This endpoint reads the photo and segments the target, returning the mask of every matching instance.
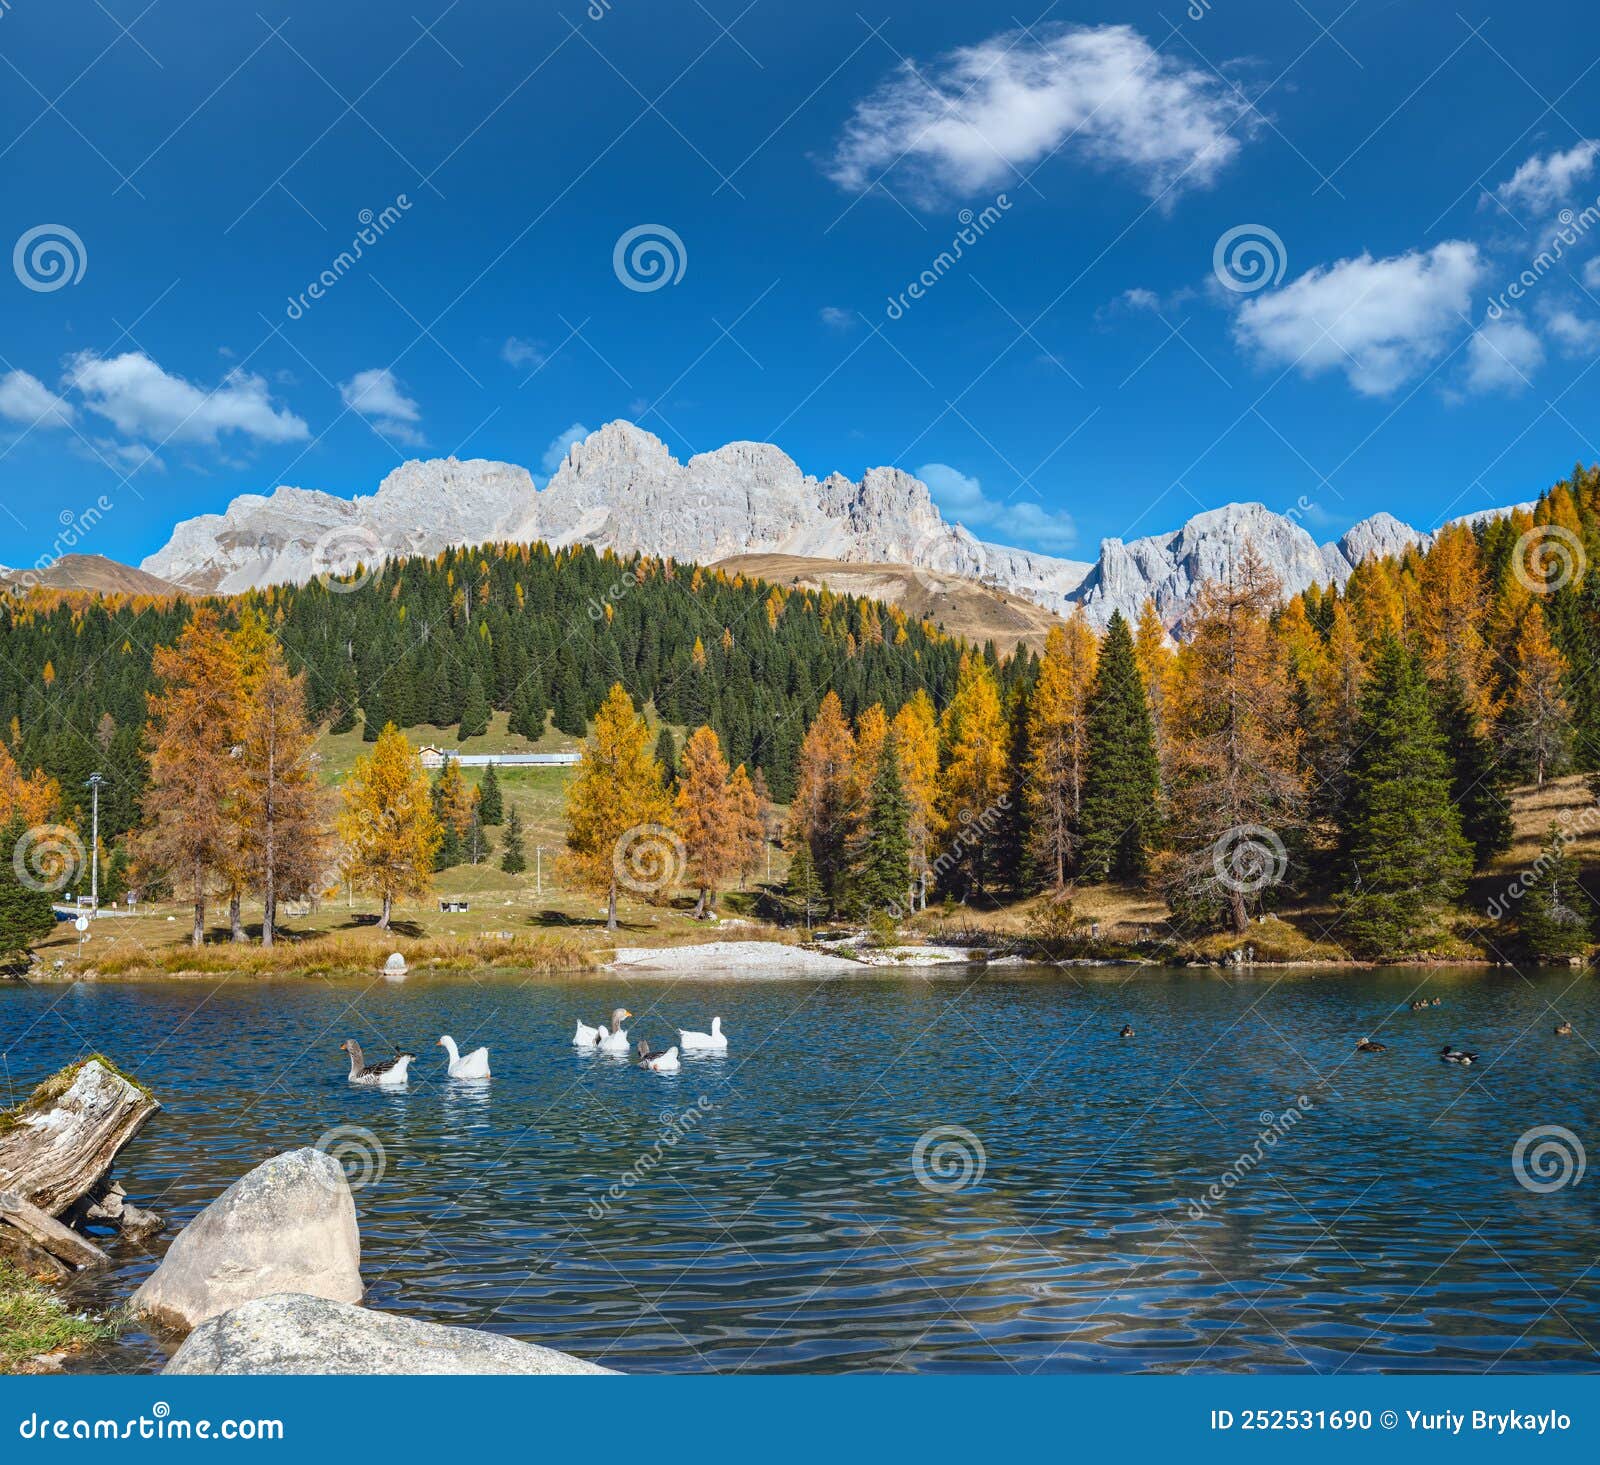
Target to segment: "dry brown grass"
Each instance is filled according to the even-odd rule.
[[[225,942],[195,948],[187,945],[137,946],[101,954],[91,965],[95,974],[107,977],[141,975],[184,975],[264,977],[292,974],[316,975],[378,971],[391,951],[401,951],[410,968],[447,971],[492,969],[550,972],[577,970],[595,965],[592,954],[579,943],[555,934],[450,937],[408,940],[374,931],[277,942],[273,947]]]

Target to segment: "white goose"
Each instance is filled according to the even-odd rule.
[[[639,1040],[638,1049],[640,1057],[639,1066],[655,1073],[676,1073],[680,1068],[677,1046],[670,1048],[663,1053],[653,1053],[647,1040]]]
[[[488,1047],[481,1047],[463,1056],[459,1053],[455,1040],[448,1034],[439,1038],[439,1045],[447,1050],[449,1077],[456,1079],[477,1079],[491,1077]]]
[[[622,1022],[633,1015],[627,1009],[619,1008],[613,1012],[609,1029],[603,1028],[597,1042],[599,1051],[616,1054],[625,1054],[632,1051],[627,1032],[622,1028]]]
[[[729,1044],[726,1035],[722,1032],[720,1015],[712,1019],[710,1033],[705,1033],[694,1031],[678,1030],[682,1049],[686,1052],[725,1052]]]
[[[365,1063],[360,1045],[355,1040],[345,1040],[340,1049],[348,1054],[350,1061],[349,1082],[358,1085],[392,1088],[405,1086],[407,1082],[407,1069],[414,1055],[403,1053],[392,1059],[371,1065]]]

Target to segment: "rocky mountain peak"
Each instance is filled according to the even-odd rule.
[[[1281,514],[1253,501],[1201,511],[1176,530],[1128,540],[1106,539],[1092,564],[984,542],[943,517],[924,482],[896,467],[869,467],[858,481],[836,472],[819,481],[774,444],[738,440],[680,462],[661,439],[632,423],[616,419],[574,444],[542,490],[523,466],[490,460],[409,460],[388,473],[373,494],[345,499],[317,490],[280,485],[271,495],[241,494],[222,512],[179,523],[167,545],[143,562],[143,571],[192,589],[232,592],[274,582],[304,580],[351,555],[431,553],[456,545],[502,540],[578,544],[708,563],[738,555],[773,554],[856,564],[896,564],[980,581],[1062,613],[1081,602],[1092,622],[1102,625],[1118,610],[1132,620],[1150,598],[1167,625],[1178,623],[1203,581],[1221,577],[1250,543],[1293,594],[1316,582],[1342,584],[1361,559],[1427,543],[1430,538],[1384,512],[1359,522],[1333,543],[1319,546],[1294,513]]]

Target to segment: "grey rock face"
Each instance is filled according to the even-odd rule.
[[[247,1173],[219,1196],[176,1237],[159,1267],[134,1294],[131,1309],[168,1327],[183,1331],[250,1300],[287,1292],[305,1293],[350,1304],[361,1299],[360,1246],[353,1198],[343,1170],[330,1154],[304,1147],[272,1158]]]
[[[450,1375],[607,1374],[615,1372],[558,1351],[476,1330],[428,1323],[306,1295],[276,1295],[249,1302],[202,1323],[185,1340],[164,1369],[163,1374],[192,1375],[318,1374],[323,1375]]]
[[[860,563],[898,564],[978,580],[1062,613],[1081,602],[1091,622],[1102,627],[1115,610],[1133,620],[1149,598],[1169,627],[1181,619],[1205,579],[1219,577],[1250,541],[1292,596],[1313,583],[1343,583],[1361,559],[1429,543],[1431,538],[1383,512],[1355,525],[1336,542],[1319,546],[1297,519],[1254,503],[1232,504],[1196,515],[1177,531],[1128,541],[1105,539],[1093,564],[987,543],[944,519],[923,482],[896,468],[872,468],[857,482],[837,473],[817,480],[771,443],[735,442],[680,463],[654,434],[616,420],[575,444],[543,490],[521,466],[482,460],[409,461],[387,475],[375,494],[348,500],[291,486],[234,500],[225,513],[183,521],[167,545],[143,562],[142,570],[191,589],[230,592],[273,583],[297,583],[389,555],[431,554],[452,546],[502,540],[609,548],[625,556],[640,551],[704,564],[740,554],[767,553]]]

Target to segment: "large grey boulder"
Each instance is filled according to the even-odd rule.
[[[558,1351],[477,1330],[434,1324],[305,1295],[282,1295],[254,1300],[203,1323],[189,1335],[162,1371],[166,1374],[193,1375],[321,1374],[332,1375],[418,1375],[607,1374],[614,1372]]]
[[[187,1330],[212,1317],[257,1298],[293,1291],[349,1303],[361,1300],[360,1245],[353,1197],[341,1166],[330,1154],[306,1147],[274,1157],[248,1172],[199,1214],[174,1240],[162,1264],[133,1295],[131,1311],[175,1330]]]

